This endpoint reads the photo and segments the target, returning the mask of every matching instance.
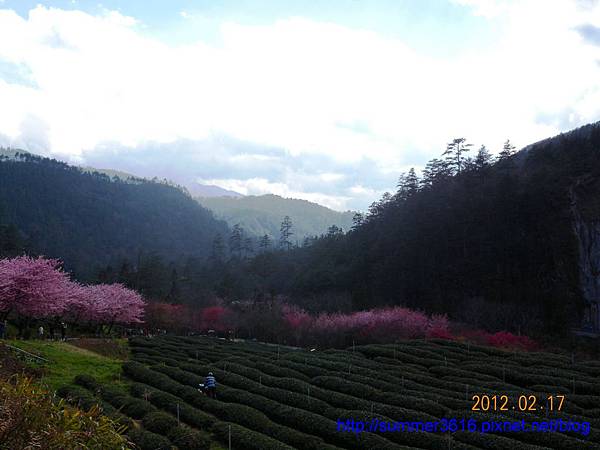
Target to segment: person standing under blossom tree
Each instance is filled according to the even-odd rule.
[[[61,339],[62,341],[66,341],[66,332],[67,326],[65,322],[61,322],[60,326],[61,330]]]

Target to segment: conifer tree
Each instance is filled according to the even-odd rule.
[[[491,154],[487,149],[485,145],[482,145],[479,150],[473,162],[475,169],[482,169],[489,166],[493,159]]]
[[[292,246],[292,242],[290,240],[291,236],[294,234],[291,230],[293,226],[290,216],[285,216],[281,224],[280,231],[280,246],[285,249],[290,250]]]
[[[270,248],[271,244],[271,240],[268,234],[265,234],[260,238],[259,243],[259,247],[263,253],[264,252],[266,251]]]
[[[466,138],[454,138],[451,142],[447,144],[447,149],[441,156],[446,156],[446,160],[451,168],[453,169],[453,173],[460,174],[464,168],[465,160],[464,153],[469,152],[472,144],[466,142]]]
[[[242,252],[243,236],[243,229],[239,224],[235,224],[231,232],[229,240],[229,247],[231,255],[236,255],[240,257]]]
[[[504,143],[502,151],[499,153],[498,158],[500,161],[509,159],[511,157],[515,154],[515,146],[511,144],[510,140],[508,138],[507,141]]]

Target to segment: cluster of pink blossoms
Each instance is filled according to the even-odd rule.
[[[85,321],[103,324],[129,324],[142,322],[145,303],[140,294],[120,284],[83,285],[71,280],[68,274],[62,270],[60,261],[55,259],[37,258],[22,256],[16,258],[0,260],[0,313],[13,314],[22,317],[37,319],[57,317],[72,321]]]

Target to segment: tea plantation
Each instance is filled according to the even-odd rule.
[[[297,449],[316,450],[352,449],[398,449],[413,448],[437,450],[458,449],[600,449],[600,361],[576,362],[565,356],[547,353],[521,353],[442,340],[409,341],[398,344],[358,346],[344,350],[307,351],[254,343],[190,337],[163,337],[130,339],[131,360],[123,364],[123,380],[129,381],[128,388],[99,384],[90,376],[78,376],[73,384],[59,389],[59,394],[85,406],[100,402],[106,412],[129,426],[128,437],[142,449],[209,449],[211,440],[218,439],[225,448],[231,435],[232,448],[243,450]],[[444,418],[488,420],[536,420],[557,419],[590,422],[590,434],[545,432],[494,432],[486,434],[464,431],[441,433],[414,432],[358,433],[338,431],[338,419],[405,421],[433,421]],[[515,406],[519,395],[535,394],[540,400],[537,411],[472,412],[473,394],[507,394]],[[210,370],[218,381],[217,400],[211,399],[196,389]],[[539,409],[549,394],[566,394],[562,412]]]

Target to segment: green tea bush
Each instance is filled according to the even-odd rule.
[[[101,398],[114,406],[119,407],[123,404],[127,397],[128,397],[126,391],[122,388],[116,386],[110,385],[102,385],[98,391]]]
[[[211,445],[211,439],[205,434],[184,426],[179,426],[168,432],[167,436],[172,443],[174,445],[180,450],[209,450]]]
[[[531,444],[522,443],[500,435],[465,432],[453,433],[453,439],[460,442],[473,445],[478,448],[493,450],[503,450],[507,449],[516,450],[542,450],[547,448]]]
[[[371,436],[393,442],[400,445],[409,445],[413,448],[422,448],[440,450],[444,450],[448,448],[448,439],[438,434],[422,432],[394,432],[396,431],[382,433],[381,431],[375,429],[361,434],[361,439],[364,436]],[[331,425],[329,425],[328,430],[338,430],[340,426],[337,421],[339,419],[345,420],[350,419],[371,423],[371,420],[378,419],[380,423],[393,423],[399,420],[385,415],[359,410],[344,409],[332,408],[325,413],[329,417],[334,418],[335,422]],[[341,434],[347,434],[352,435],[352,432],[341,432]],[[410,423],[419,419],[409,420]]]
[[[299,449],[318,450],[322,448],[323,444],[323,440],[312,435],[311,434],[322,434],[319,428],[315,426],[315,421],[325,420],[322,416],[316,415],[312,415],[308,412],[280,404],[267,398],[244,391],[230,388],[223,388],[220,397],[223,401],[239,403],[250,406],[269,415],[276,421],[292,428],[277,426],[268,434],[281,441],[285,442]],[[300,430],[309,431],[309,435],[295,430]]]
[[[127,362],[123,364],[123,371],[130,379],[148,384],[154,387],[167,392],[174,393],[180,388],[180,384],[174,381],[167,376],[150,369],[142,364],[133,361],[131,362]]]
[[[72,400],[77,400],[81,398],[88,398],[92,396],[89,391],[79,386],[70,384],[59,387],[56,391],[57,395],[69,401]]]
[[[455,367],[437,366],[433,366],[428,369],[429,373],[440,376],[448,376],[470,378],[474,377],[473,371],[464,370]],[[500,377],[481,373],[477,373],[477,378],[480,382],[485,381],[497,382],[503,380]]]
[[[146,414],[143,418],[142,423],[144,428],[155,433],[163,435],[167,435],[171,429],[176,428],[178,424],[177,420],[173,416],[163,412],[157,411]]]
[[[100,386],[96,379],[92,376],[87,374],[79,374],[74,379],[74,383],[87,389],[93,392],[95,392]]]
[[[171,450],[172,444],[166,437],[141,429],[133,429],[128,432],[129,439],[141,450]]]
[[[445,341],[410,341],[394,344],[357,346],[353,349],[320,351],[313,353],[280,349],[247,343],[235,343],[206,338],[160,337],[154,343],[142,342],[142,350],[134,352],[136,362],[124,364],[124,374],[135,382],[130,388],[134,397],[145,399],[173,421],[178,403],[181,422],[197,428],[219,430],[223,441],[223,423],[232,422],[239,426],[238,448],[262,448],[257,442],[281,448],[317,449],[332,450],[336,448],[413,448],[432,449],[509,448],[530,450],[549,447],[572,448],[592,448],[600,442],[600,417],[598,377],[600,364],[579,362],[573,365],[567,357],[533,353],[529,354]],[[332,433],[340,414],[352,414],[356,417],[380,416],[402,421],[430,421],[437,417],[472,416],[470,395],[481,392],[547,395],[567,393],[567,403],[560,414],[534,413],[487,414],[495,420],[564,417],[592,423],[591,434],[583,441],[576,434],[524,433],[481,436],[475,433],[448,435],[420,433],[388,433],[384,435],[364,434],[358,438],[352,433]],[[214,373],[219,384],[217,402],[198,392],[196,387],[210,370]],[[128,399],[115,395],[121,403]],[[147,361],[151,369],[138,362]],[[243,438],[252,435],[252,443]],[[172,427],[171,432],[185,427]]]
[[[129,397],[122,407],[121,411],[128,416],[137,419],[142,419],[148,414],[156,411],[156,408],[149,403],[144,400],[131,397]]]
[[[229,430],[231,431],[232,446],[237,449],[252,450],[294,450],[293,447],[287,445],[277,440],[246,428],[235,423],[221,422],[217,422],[212,428],[212,432],[220,438],[224,442],[228,442]]]

